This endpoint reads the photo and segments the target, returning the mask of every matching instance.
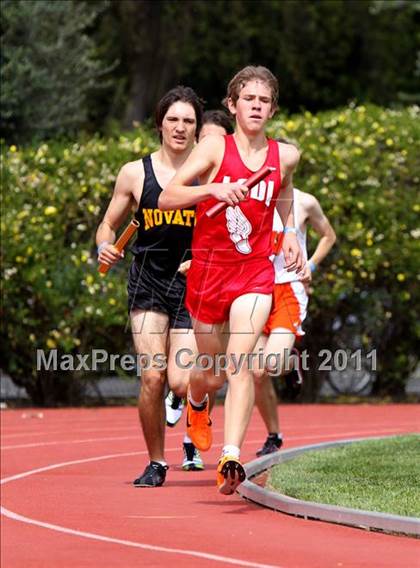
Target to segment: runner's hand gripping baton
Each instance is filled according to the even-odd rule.
[[[130,223],[123,232],[114,244],[115,248],[121,253],[133,235],[137,230],[140,224],[136,219],[132,219]],[[104,263],[100,263],[98,271],[103,274],[106,274],[111,267],[112,266]]]
[[[267,166],[263,166],[262,168],[250,176],[243,184],[249,189],[250,189],[256,185],[277,168]],[[213,218],[226,209],[230,205],[226,202],[219,202],[207,210],[206,214],[209,218]]]

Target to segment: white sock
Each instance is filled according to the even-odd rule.
[[[188,398],[192,405],[196,407],[204,406],[204,405],[207,400],[207,393],[205,396],[201,401],[197,401],[193,399],[191,393],[189,393],[188,396]]]
[[[228,455],[237,458],[235,459],[239,459],[240,455],[240,448],[236,446],[232,445],[225,445],[223,448],[222,452],[222,456],[224,456]]]
[[[167,466],[167,462],[165,461],[152,460],[156,463],[158,463],[165,467]]]
[[[188,435],[186,434],[185,433],[183,443],[192,443],[192,441]]]

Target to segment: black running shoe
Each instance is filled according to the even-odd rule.
[[[151,461],[146,467],[142,475],[135,479],[133,483],[134,487],[157,487],[162,486],[164,482],[166,477],[166,472],[169,466],[164,466],[158,462]]]
[[[256,456],[259,457],[273,453],[279,450],[282,446],[283,442],[282,438],[271,436],[269,435],[266,440],[262,448],[261,448],[256,452]]]

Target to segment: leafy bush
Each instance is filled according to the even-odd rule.
[[[155,138],[144,130],[114,140],[95,137],[88,141],[71,144],[53,143],[22,149],[11,146],[5,154],[4,181],[5,189],[2,218],[4,287],[4,337],[2,341],[2,353],[7,370],[17,383],[26,387],[32,399],[39,404],[61,401],[77,401],[80,391],[80,379],[84,373],[68,373],[36,372],[36,349],[57,349],[62,353],[88,353],[93,349],[106,349],[112,353],[126,352],[130,343],[129,333],[123,333],[127,315],[125,294],[126,280],[123,266],[113,270],[105,279],[98,274],[94,242],[95,232],[110,198],[117,173],[122,164],[142,156],[155,149]]]
[[[315,398],[323,377],[316,364],[320,362],[318,354],[322,348],[377,349],[378,377],[375,387],[378,394],[399,395],[416,360],[418,285],[418,231],[415,220],[420,207],[416,200],[420,156],[419,109],[387,110],[376,107],[350,106],[339,111],[276,118],[270,126],[270,135],[298,140],[303,153],[295,183],[298,188],[316,194],[337,232],[338,241],[332,253],[316,273],[306,329],[307,345],[312,357],[311,380],[307,381],[308,397]],[[1,355],[6,370],[20,386],[25,386],[35,403],[77,402],[83,372],[66,373],[36,372],[36,349],[57,349],[65,353],[89,353],[91,349],[103,348],[114,354],[131,350],[131,339],[126,324],[126,261],[103,278],[98,275],[94,245],[95,231],[110,197],[117,172],[123,163],[146,154],[156,148],[156,138],[143,129],[116,139],[93,138],[75,143],[56,142],[27,148],[2,148],[4,188],[2,225],[4,285],[3,323]]]
[[[400,110],[386,110],[376,106],[350,106],[339,111],[327,112],[316,115],[308,113],[288,119],[283,117],[273,122],[270,129],[272,135],[296,140],[303,152],[295,181],[296,186],[317,196],[337,233],[337,242],[332,252],[315,276],[314,291],[310,304],[306,346],[312,355],[312,398],[316,393],[323,375],[317,368],[321,361],[317,353],[323,348],[337,348],[377,350],[377,378],[374,389],[377,394],[402,395],[404,383],[415,366],[419,333],[417,308],[419,304],[418,283],[419,262],[418,195],[420,156],[419,107],[413,107]]]

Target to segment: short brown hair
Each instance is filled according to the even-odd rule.
[[[236,104],[241,90],[245,85],[247,83],[252,80],[259,80],[265,82],[270,87],[272,94],[272,109],[276,111],[278,101],[279,89],[277,80],[270,70],[262,66],[247,66],[239,71],[231,80],[228,85],[226,97],[222,101],[223,105],[227,107],[228,99],[231,99],[235,105]]]
[[[162,142],[161,128],[164,117],[171,105],[179,101],[191,104],[194,109],[196,118],[196,138],[197,140],[202,125],[203,109],[203,102],[194,91],[191,87],[177,86],[166,93],[159,101],[155,113],[155,122],[159,135],[160,142]]]

